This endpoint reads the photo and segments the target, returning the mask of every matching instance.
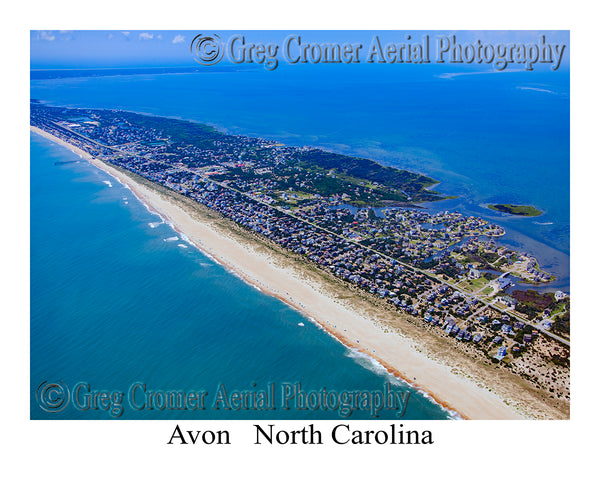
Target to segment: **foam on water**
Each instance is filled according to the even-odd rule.
[[[151,223],[161,225],[151,215],[163,218],[136,195],[125,210],[120,196],[102,188],[100,194],[105,201],[96,203],[98,176],[88,175],[89,182],[72,182],[73,175],[86,175],[85,170],[43,168],[47,162],[32,153],[32,180],[37,187],[45,182],[52,201],[46,202],[38,195],[32,195],[32,270],[31,363],[32,413],[46,419],[35,403],[35,388],[46,378],[65,377],[67,382],[86,380],[91,373],[99,387],[125,388],[152,364],[154,368],[145,380],[156,386],[169,385],[196,388],[199,382],[229,382],[235,387],[245,385],[250,377],[258,376],[280,382],[298,379],[315,387],[326,385],[337,390],[381,388],[381,377],[346,357],[343,344],[312,318],[298,314],[300,308],[283,308],[279,302],[265,299],[262,293],[243,288],[243,305],[231,301],[238,293],[239,283],[225,272],[233,273],[247,283],[251,283],[226,267],[205,272],[196,266],[216,266],[205,258],[223,264],[202,249],[200,239],[197,246],[202,255],[189,251],[182,255],[170,248],[155,248],[154,242],[147,242],[147,248],[139,249],[140,242],[159,239],[148,228]],[[417,418],[446,418],[445,413],[416,393],[418,399],[408,405],[408,417]],[[83,285],[84,296],[61,308],[61,316],[52,315],[64,294],[56,277]],[[133,268],[122,268],[116,276],[113,268],[105,268],[107,254],[134,260]],[[48,211],[56,211],[67,208],[67,214],[51,228],[58,234],[48,239]],[[61,418],[103,418],[104,412],[80,412],[70,408]],[[62,247],[61,239],[78,234],[85,240],[72,251]],[[127,412],[127,418],[167,418],[165,412]],[[114,243],[98,241],[97,222],[102,224],[101,232],[110,230]],[[159,275],[149,275],[146,269],[137,266],[156,266],[161,270]],[[75,253],[85,260],[75,263],[63,261]],[[259,363],[253,350],[257,345],[263,351]],[[169,238],[184,238],[178,231],[168,231]],[[313,368],[323,364],[330,365],[330,372]],[[139,224],[131,229],[132,212]],[[53,339],[53,349],[48,349],[48,338]],[[287,412],[275,412],[280,419]],[[177,242],[177,247],[184,248],[185,242]],[[144,342],[137,341],[142,330]],[[123,338],[131,338],[131,343],[123,343]],[[191,418],[182,413],[176,418]],[[304,419],[303,412],[293,412]]]
[[[385,378],[390,382],[388,383],[398,386],[407,386],[416,390],[424,397],[432,403],[441,408],[453,419],[463,419],[458,413],[439,404],[430,394],[418,387],[412,385],[403,379],[399,378],[387,371],[387,370],[382,364],[372,357],[358,350],[349,348],[345,354],[345,355],[354,360],[360,365],[366,368],[376,374]]]
[[[195,245],[188,236],[181,232],[178,232],[182,240],[186,242],[190,245],[195,246]]]
[[[405,385],[408,383],[401,379],[400,379],[389,373],[385,367],[382,364],[372,357],[356,349],[348,348],[345,354],[347,357],[351,358],[356,362],[376,374],[382,376],[389,378],[390,382],[391,383],[397,386]]]

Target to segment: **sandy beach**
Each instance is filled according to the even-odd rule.
[[[487,365],[453,348],[450,342],[436,337],[404,319],[403,314],[385,308],[363,294],[356,293],[340,282],[329,278],[328,274],[295,259],[267,241],[255,238],[216,213],[160,186],[155,187],[94,158],[85,152],[32,126],[32,131],[68,148],[128,186],[140,200],[160,215],[201,250],[267,294],[275,296],[300,311],[346,345],[370,356],[379,362],[389,371],[430,395],[438,402],[466,419],[568,418],[568,405],[552,403],[541,392],[513,373]]]

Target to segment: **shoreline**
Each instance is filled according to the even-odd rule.
[[[516,394],[511,397],[492,392],[489,386],[494,380],[480,381],[452,366],[432,358],[421,350],[422,344],[397,331],[390,332],[382,312],[353,300],[347,300],[333,294],[330,288],[305,269],[284,261],[272,252],[265,252],[258,241],[231,231],[222,231],[217,220],[201,219],[174,198],[165,198],[158,189],[136,182],[132,177],[97,159],[74,146],[35,127],[30,127],[32,131],[74,152],[127,186],[147,208],[157,214],[186,240],[238,276],[264,293],[276,297],[301,313],[347,347],[366,355],[380,364],[389,372],[432,399],[445,409],[457,413],[461,418],[480,419],[514,419],[539,417],[529,411],[526,415],[523,401]],[[549,405],[542,405],[546,400],[538,398],[540,410],[545,411],[544,418],[560,418],[556,411],[554,416]],[[456,350],[456,357],[463,355]],[[346,294],[355,293],[347,289]],[[213,212],[215,218],[219,215]]]
[[[549,244],[547,240],[521,229],[518,222],[530,220],[534,222],[537,217],[525,217],[513,215],[503,216],[498,212],[487,208],[485,203],[476,203],[459,206],[453,206],[441,208],[433,202],[424,202],[425,208],[434,212],[446,210],[457,210],[466,215],[475,215],[502,226],[505,231],[505,235],[493,238],[496,244],[510,248],[521,250],[534,256],[541,263],[539,267],[557,277],[556,281],[570,285],[570,250],[565,251],[557,245]]]
[[[476,212],[469,210],[465,215],[479,215],[491,222],[497,222],[510,234],[494,237],[501,245],[504,239],[504,246],[521,249],[538,257],[533,251],[537,250],[528,245],[528,241],[532,241],[546,249],[567,257],[567,262],[560,263],[560,267],[557,271],[553,262],[548,262],[548,258],[544,254],[540,267],[556,276],[556,280],[561,282],[560,288],[570,293],[570,253],[555,245],[545,243],[545,239],[534,236],[529,232],[514,229],[514,224],[510,224],[510,220],[529,219],[537,217],[523,217],[516,215],[500,216],[486,216],[494,213],[498,214],[502,213],[487,208],[487,204],[474,204],[470,207],[480,206],[485,212]],[[273,135],[267,134],[238,132],[236,127],[229,127],[206,120],[202,120],[174,115],[166,115],[143,111],[126,109],[125,112],[153,117],[184,121],[211,127],[222,133],[230,135],[237,135],[256,136],[290,146],[310,146],[342,155],[354,155],[342,150],[337,150],[328,145],[313,145],[295,142],[287,143]],[[461,200],[461,195],[457,196],[451,193],[439,193],[441,198],[434,201],[425,201],[410,205],[410,208],[416,208],[437,211],[454,210],[454,207],[447,207],[441,203],[456,200]],[[47,105],[78,109],[83,107],[77,104],[56,104],[44,101]],[[433,173],[428,173],[412,166],[410,171],[417,174],[432,178]],[[434,179],[436,183],[424,190],[428,190],[444,183],[444,181]],[[381,160],[372,159],[377,163],[387,167],[392,165]],[[502,224],[503,220],[508,220],[509,224]],[[406,208],[406,205],[397,205],[401,208]],[[515,247],[514,242],[520,244]],[[568,286],[569,288],[563,287],[563,284]],[[102,109],[106,107],[94,107]],[[523,238],[529,240],[523,242]]]

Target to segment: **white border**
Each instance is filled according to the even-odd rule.
[[[96,3],[75,1],[29,2],[4,13],[3,24],[3,103],[8,106],[2,116],[4,181],[2,185],[4,291],[2,309],[4,332],[1,351],[4,369],[3,405],[4,471],[18,472],[17,476],[43,475],[52,478],[92,477],[133,475],[137,478],[164,478],[182,474],[197,476],[220,474],[228,478],[239,475],[248,478],[327,476],[427,475],[494,476],[522,477],[531,472],[538,478],[559,478],[592,464],[595,428],[596,370],[596,286],[591,271],[598,272],[594,222],[598,221],[594,184],[597,178],[598,41],[596,15],[571,3],[507,1],[490,3],[455,1],[419,3],[357,2],[348,1],[333,5],[320,1],[290,2],[230,2],[220,6],[203,2],[130,2],[109,0]],[[230,426],[237,441],[230,447],[175,447],[166,445],[176,421],[131,422],[29,421],[29,248],[28,116],[29,80],[29,29],[199,29],[208,27],[212,29],[451,29],[571,29],[572,175],[572,272],[573,324],[572,420],[561,422],[409,422],[417,427],[433,430],[436,443],[432,446],[326,446],[257,447],[251,443],[252,422],[178,422],[183,426],[202,429],[207,424],[218,424],[218,429]],[[332,422],[314,422],[326,433]],[[289,422],[273,422],[283,426]]]

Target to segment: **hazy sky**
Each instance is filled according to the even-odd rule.
[[[56,31],[31,31],[30,65],[32,69],[63,68],[89,68],[110,67],[197,66],[190,52],[190,41],[199,34],[217,34],[225,44],[234,35],[239,34],[244,36],[247,43],[258,43],[282,45],[288,35],[301,35],[302,43],[360,43],[364,44],[363,59],[372,42],[374,35],[378,35],[382,42],[405,43],[419,43],[425,34],[430,35],[432,56],[437,48],[436,39],[455,34],[459,43],[474,43],[479,39],[483,43],[510,45],[516,43],[539,43],[543,34],[549,44],[566,44],[561,69],[569,68],[569,31],[544,32],[532,31],[460,31],[456,32],[426,31],[214,31],[207,32],[195,31]],[[228,59],[225,53],[222,62],[226,63]]]

